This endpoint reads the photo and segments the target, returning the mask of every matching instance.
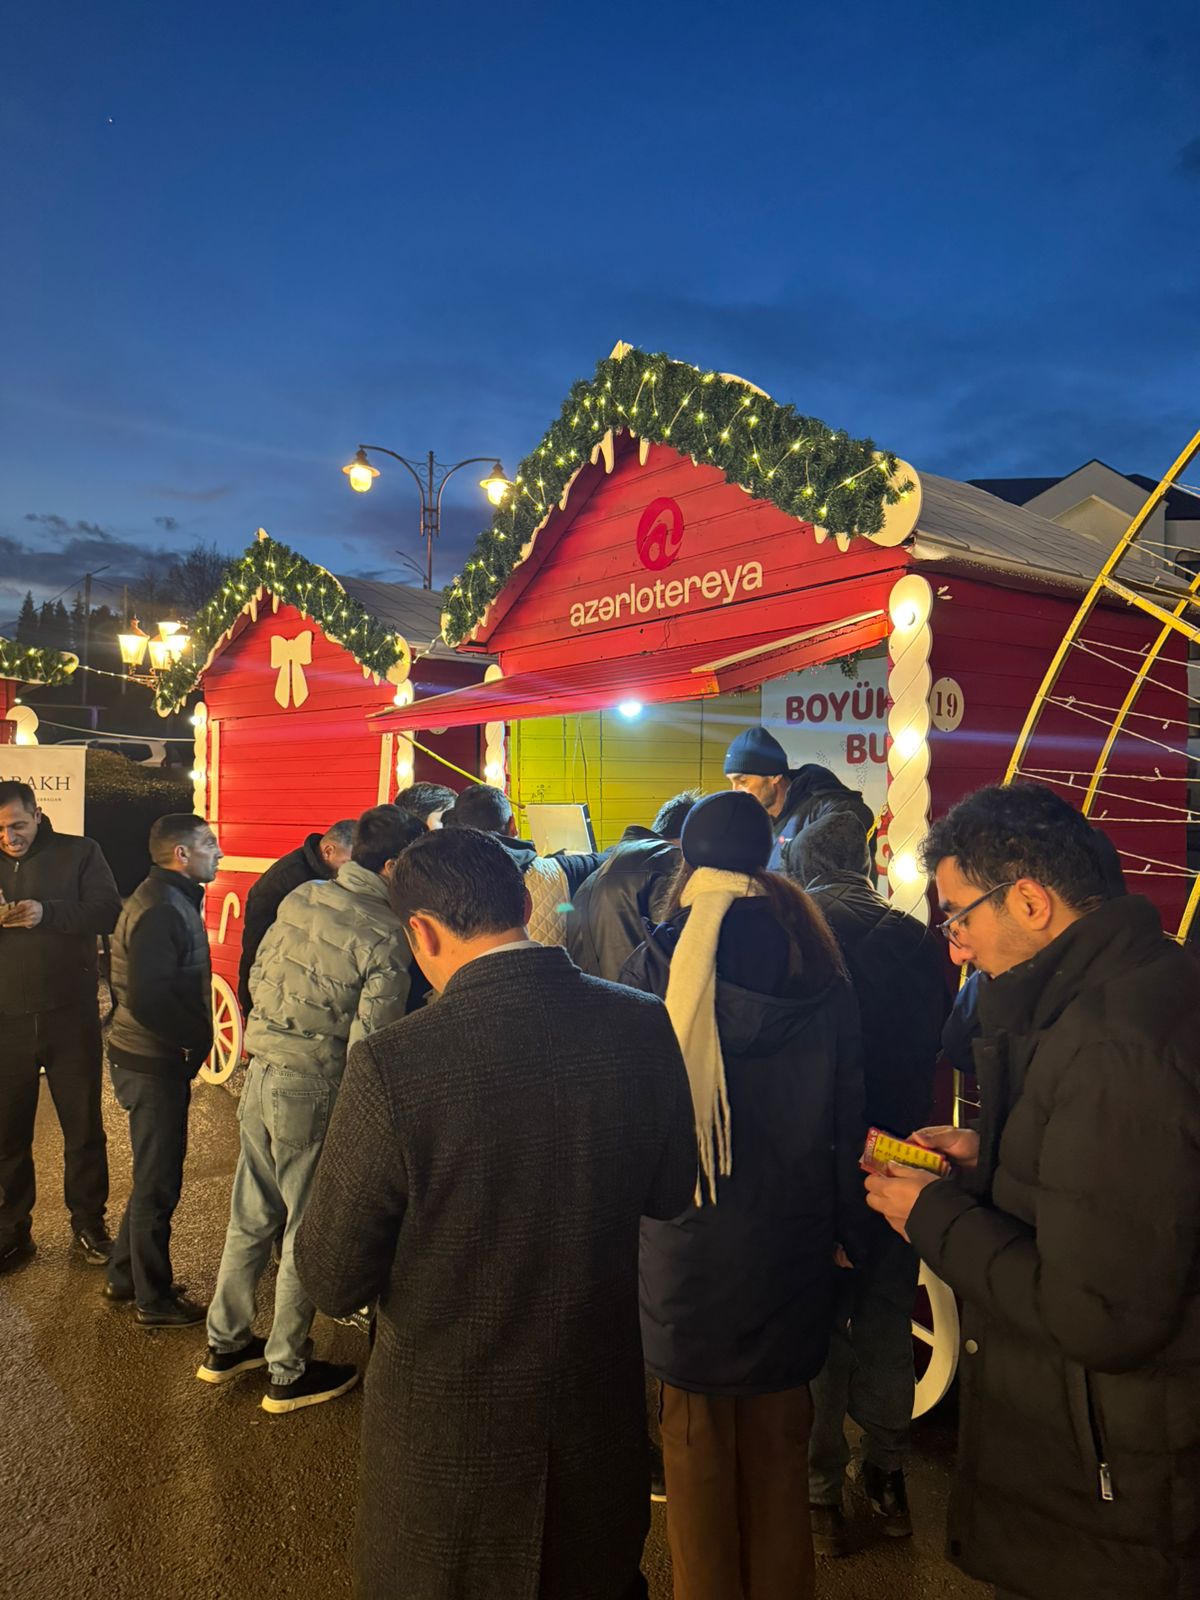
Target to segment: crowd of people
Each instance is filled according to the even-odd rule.
[[[545,857],[518,836],[512,803],[498,788],[422,785],[310,837],[266,873],[248,897],[241,978],[249,1062],[239,1100],[240,1149],[215,1293],[207,1307],[189,1296],[170,1267],[171,1218],[181,1193],[191,1084],[212,1043],[203,895],[221,860],[217,836],[199,816],[164,816],[150,832],[151,873],[123,906],[96,845],[56,834],[24,784],[0,783],[0,1272],[32,1256],[33,1122],[42,1067],[63,1129],[73,1249],[106,1271],[104,1293],[149,1328],[207,1326],[198,1379],[215,1386],[260,1373],[263,1409],[278,1416],[335,1400],[359,1383],[360,1367],[314,1355],[315,1312],[369,1324],[356,1562],[359,1592],[370,1600],[630,1600],[647,1592],[640,1570],[652,1489],[665,1500],[676,1600],[805,1600],[814,1593],[815,1556],[845,1553],[850,1476],[884,1537],[912,1533],[905,1478],[914,1387],[910,1315],[922,1260],[962,1302],[961,1434],[947,1548],[964,1570],[1023,1600],[1191,1600],[1200,1590],[1200,973],[1145,899],[1126,893],[1113,847],[1058,795],[1033,783],[979,790],[933,824],[923,847],[942,917],[933,929],[876,891],[871,814],[859,794],[817,765],[794,770],[769,730],[752,728],[731,743],[722,793],[677,795],[605,853]],[[106,1055],[133,1149],[133,1189],[115,1242],[108,1235],[95,946],[110,934],[114,1008]],[[980,1083],[978,1126],[931,1125],[942,1041]],[[948,1175],[897,1165],[863,1175],[860,1156],[871,1125],[945,1156]],[[277,1258],[270,1331],[256,1334],[259,1285]],[[661,1461],[647,1433],[646,1375],[656,1392]],[[862,1430],[861,1460],[851,1461],[846,1416]],[[975,972],[955,1003],[955,967]]]

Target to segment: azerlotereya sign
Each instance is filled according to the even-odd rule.
[[[680,610],[699,599],[728,606],[740,597],[762,589],[764,577],[761,561],[752,560],[671,579],[658,578],[652,583],[633,580],[626,587],[572,603],[569,614],[570,628],[577,629]],[[662,572],[676,562],[682,550],[684,537],[684,515],[677,501],[665,496],[652,500],[643,511],[638,524],[635,543],[638,560],[650,572]]]

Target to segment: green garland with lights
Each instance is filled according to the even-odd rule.
[[[347,650],[360,664],[383,678],[402,656],[395,631],[370,616],[359,603],[352,599],[327,570],[310,562],[289,547],[269,537],[260,537],[243,555],[230,562],[213,597],[195,614],[188,629],[192,640],[191,659],[173,664],[160,678],[155,694],[155,708],[163,717],[183,707],[213,649],[258,592],[263,589],[296,608],[317,624],[327,637]]]
[[[519,466],[512,492],[478,540],[462,571],[444,592],[444,635],[453,646],[469,634],[521,559],[522,548],[560,498],[567,483],[608,431],[624,429],[720,469],[727,479],[805,523],[818,523],[836,535],[873,534],[883,527],[886,506],[896,501],[907,485],[889,485],[898,464],[895,455],[877,453],[871,440],[856,440],[755,391],[742,382],[656,354],[630,349],[599,362],[594,379],[577,381],[543,440]]]
[[[78,657],[68,652],[32,647],[0,637],[0,677],[18,680],[25,683],[52,686],[60,685],[68,681],[78,667]]]

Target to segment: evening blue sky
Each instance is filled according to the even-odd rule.
[[[415,488],[398,467],[354,497],[339,470],[361,440],[446,459],[497,452],[510,471],[556,413],[568,388],[620,339],[749,378],[780,399],[952,477],[1061,472],[1096,454],[1120,469],[1159,473],[1196,426],[1200,35],[1190,5],[1157,3],[855,4],[482,5],[178,3],[65,2],[10,11],[0,98],[3,358],[0,362],[0,623],[12,616],[26,587],[48,596],[105,562],[108,582],[135,571],[142,553],[211,540],[233,553],[262,525],[334,570],[406,579],[396,546],[419,558]],[[447,578],[486,517],[473,472],[461,473],[449,504],[437,577]]]

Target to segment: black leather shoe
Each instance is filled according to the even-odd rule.
[[[810,1505],[810,1520],[814,1553],[819,1557],[840,1558],[847,1554],[850,1547],[850,1529],[841,1505]]]
[[[107,1231],[106,1226],[102,1223],[97,1226],[80,1229],[75,1233],[72,1247],[74,1252],[82,1256],[87,1263],[93,1265],[108,1265],[113,1248],[113,1241]]]
[[[36,1246],[30,1237],[25,1237],[0,1246],[0,1274],[4,1274],[18,1269],[32,1259],[36,1252]]]
[[[886,1536],[894,1538],[910,1537],[913,1531],[903,1470],[887,1472],[864,1461],[861,1478],[862,1486],[874,1515],[882,1523],[881,1530]]]
[[[135,1293],[133,1289],[118,1288],[110,1282],[106,1281],[102,1291],[103,1297],[110,1302],[116,1304],[123,1304],[132,1303],[135,1299]],[[173,1299],[180,1298],[186,1291],[186,1284],[179,1282],[173,1282],[171,1288],[171,1295]]]
[[[206,1320],[207,1306],[190,1300],[181,1295],[162,1305],[151,1309],[137,1308],[135,1316],[139,1325],[150,1328],[161,1328],[193,1326]]]

